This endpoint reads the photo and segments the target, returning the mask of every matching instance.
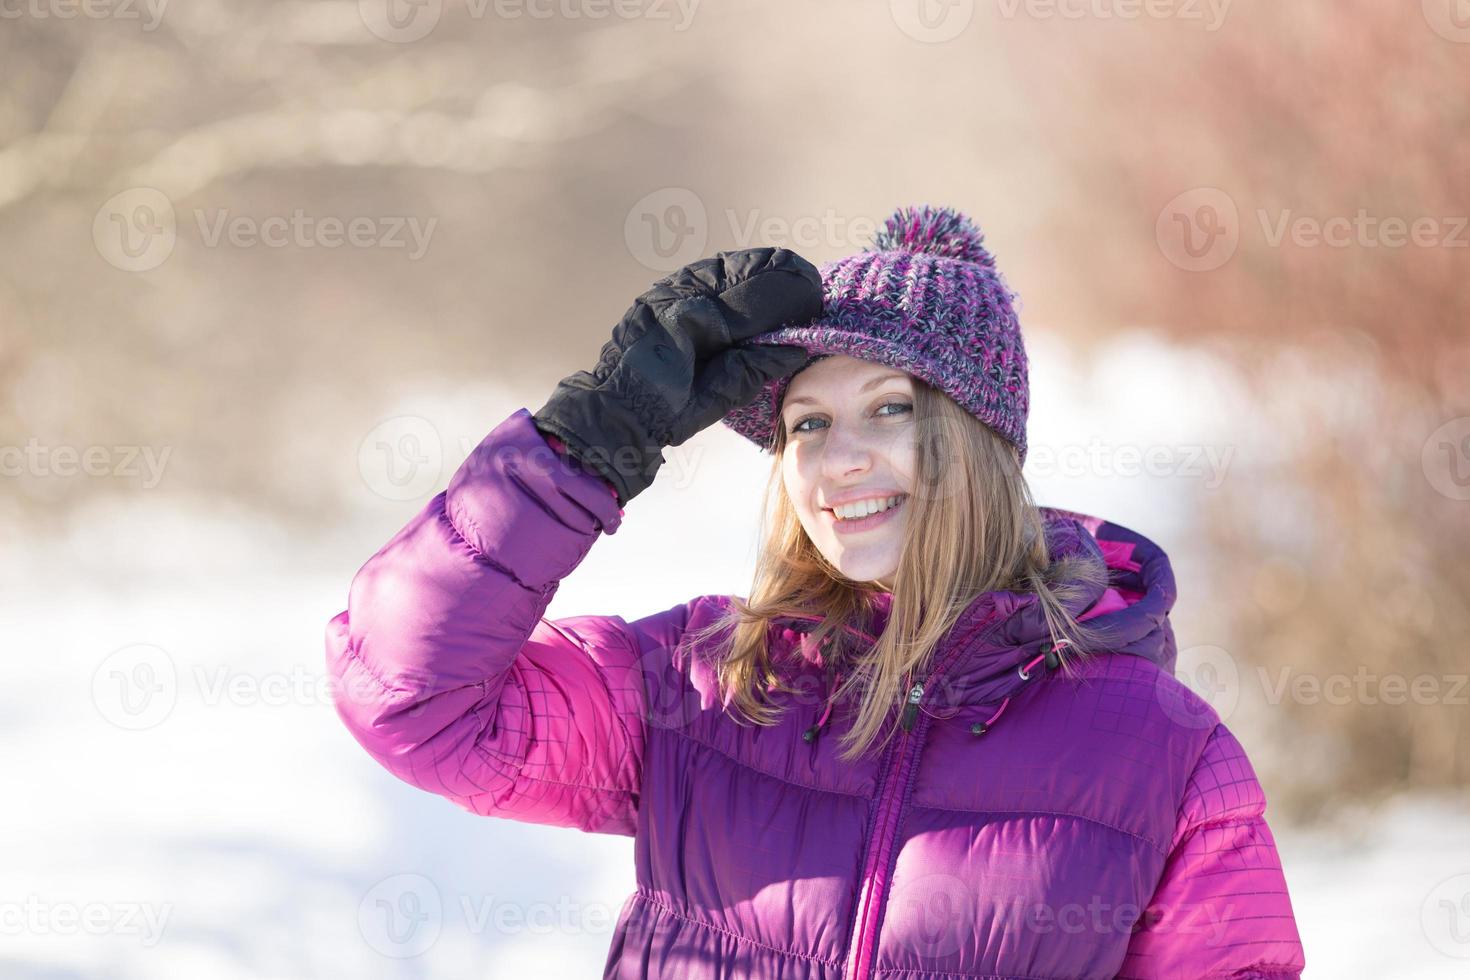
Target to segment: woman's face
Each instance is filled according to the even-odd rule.
[[[908,520],[917,453],[913,378],[898,369],[845,355],[831,355],[801,370],[789,383],[780,414],[786,441],[781,462],[784,485],[806,532],[823,556],[851,580],[872,582],[891,592]],[[847,509],[846,504],[859,504],[858,516]]]

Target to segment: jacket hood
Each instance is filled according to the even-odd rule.
[[[1102,558],[1109,570],[1107,585],[1082,585],[1065,606],[1079,621],[1106,632],[1093,656],[1138,656],[1153,663],[1163,672],[1173,675],[1177,650],[1169,616],[1177,595],[1170,558],[1156,543],[1133,530],[1089,514],[1043,506],[1043,525],[1053,556],[1089,554]],[[934,715],[977,705],[1001,705],[1036,678],[1057,665],[1042,608],[1036,595],[996,589],[975,598],[936,646],[924,673],[914,679],[929,689],[924,709]],[[776,624],[799,635],[803,658],[821,663],[821,652],[812,650],[805,637],[819,625],[820,617],[777,617]],[[886,627],[892,595],[884,591],[875,595],[874,639]],[[824,724],[829,711],[824,711],[818,725]]]

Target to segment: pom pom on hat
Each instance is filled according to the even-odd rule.
[[[865,251],[903,251],[928,254],[971,262],[993,269],[994,260],[983,244],[983,234],[970,218],[952,208],[921,205],[913,207],[899,207],[874,235],[872,244]]]

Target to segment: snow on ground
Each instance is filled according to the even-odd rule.
[[[142,500],[99,504],[80,513],[65,540],[29,541],[23,528],[6,533],[12,559],[0,573],[0,633],[10,670],[0,690],[1,772],[12,802],[0,811],[0,975],[37,980],[77,977],[142,978],[560,978],[600,976],[615,919],[633,885],[631,840],[480,818],[391,778],[357,746],[335,716],[324,686],[323,629],[343,607],[352,573],[433,494],[405,502],[364,491],[361,508],[307,539],[216,501]],[[1275,826],[1313,976],[1432,978],[1470,975],[1470,842],[1463,810],[1429,799],[1406,799],[1343,821],[1347,831]],[[753,559],[754,504],[765,477],[755,451],[727,432],[711,431],[680,448],[679,465],[631,506],[621,531],[602,540],[557,595],[549,614],[616,613],[632,618],[710,591],[744,591]],[[1058,471],[1038,479],[1038,500],[1103,514],[1167,539],[1187,520],[1194,486],[1178,476],[1078,480]],[[1137,424],[1137,441],[1178,439],[1177,433],[1142,430],[1147,408],[1120,402],[1056,354],[1037,384],[1036,404],[1060,406],[1035,420],[1039,437],[1065,441],[1061,418],[1090,413],[1110,432]],[[434,412],[414,403],[463,452],[521,403],[479,393]],[[1143,344],[1125,355],[1167,377],[1179,374],[1164,354]],[[697,533],[704,561],[670,561]],[[448,452],[436,492],[463,454]]]

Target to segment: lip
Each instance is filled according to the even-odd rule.
[[[823,513],[837,534],[849,534],[860,533],[882,525],[897,515],[908,502],[908,495],[904,495],[902,500],[896,505],[885,510],[855,520],[839,520],[831,509],[823,508]]]

